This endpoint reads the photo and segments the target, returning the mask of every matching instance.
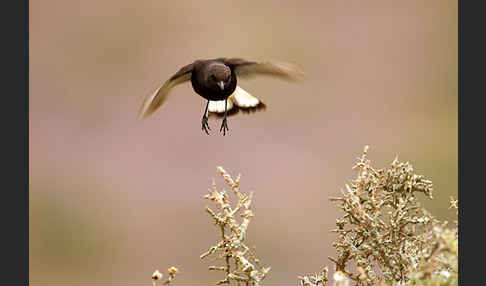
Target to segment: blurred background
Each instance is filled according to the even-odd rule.
[[[139,285],[151,285],[150,276],[156,268],[165,273],[169,266],[181,269],[174,285],[212,285],[223,276],[206,270],[211,263],[198,257],[220,238],[204,208],[208,202],[203,198],[214,177],[219,188],[225,187],[215,170],[219,164],[233,175],[242,174],[241,190],[254,192],[254,218],[249,229],[248,245],[254,245],[264,265],[272,266],[266,285],[295,285],[298,275],[319,271],[335,253],[331,245],[336,218],[341,214],[327,198],[336,195],[356,174],[351,168],[366,144],[370,145],[369,157],[376,168],[387,167],[396,156],[402,161],[411,161],[417,173],[425,175],[434,182],[434,201],[420,198],[425,206],[440,219],[453,220],[456,212],[447,209],[450,195],[457,197],[457,133],[458,46],[457,0],[392,1],[384,0],[268,1],[58,0],[30,0],[30,281],[32,285]],[[201,118],[206,102],[194,93],[190,84],[175,87],[166,105],[147,120],[136,120],[137,113],[145,97],[182,66],[200,58],[225,57],[294,62],[308,72],[308,80],[298,84],[267,78],[239,82],[240,86],[266,103],[267,111],[248,115],[240,114],[229,119],[229,135],[223,137],[217,132],[222,121],[210,120],[211,137],[201,132]]]

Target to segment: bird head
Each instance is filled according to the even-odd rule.
[[[229,83],[231,79],[231,72],[230,68],[223,64],[219,65],[213,65],[210,70],[209,75],[208,81],[209,85],[216,89],[222,90],[226,89],[225,88]]]

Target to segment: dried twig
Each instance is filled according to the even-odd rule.
[[[214,202],[216,209],[211,209],[206,206],[206,212],[213,218],[221,233],[221,241],[212,246],[204,253],[199,257],[202,259],[212,254],[218,255],[218,258],[224,260],[224,266],[210,266],[208,270],[224,271],[226,277],[215,284],[229,284],[234,280],[237,284],[244,283],[247,285],[260,285],[262,280],[265,278],[271,267],[263,267],[259,266],[259,260],[244,242],[246,238],[248,226],[253,216],[251,205],[253,197],[253,193],[247,194],[240,192],[239,187],[240,175],[235,181],[222,167],[218,167],[217,171],[224,179],[238,200],[233,206],[226,191],[217,191],[214,181],[212,188],[209,189],[209,194],[204,197]],[[233,263],[234,268],[230,268]]]

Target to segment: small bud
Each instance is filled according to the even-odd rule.
[[[168,273],[174,275],[172,274],[176,274],[178,271],[179,270],[175,267],[171,267],[168,269]]]
[[[360,274],[358,277],[360,280],[365,280],[367,277],[366,273],[363,267],[359,266],[358,265],[357,269]]]
[[[333,276],[335,282],[334,285],[337,286],[347,286],[349,285],[349,281],[345,274],[341,271],[336,271]]]
[[[440,275],[444,276],[445,278],[449,278],[451,274],[450,273],[450,272],[444,270],[440,272]]]
[[[160,273],[157,269],[152,275],[152,279],[155,280],[160,280],[162,277],[163,276],[162,273]]]

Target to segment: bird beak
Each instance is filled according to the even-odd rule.
[[[224,83],[225,82],[221,81],[217,83],[221,89],[222,90],[224,90]]]

